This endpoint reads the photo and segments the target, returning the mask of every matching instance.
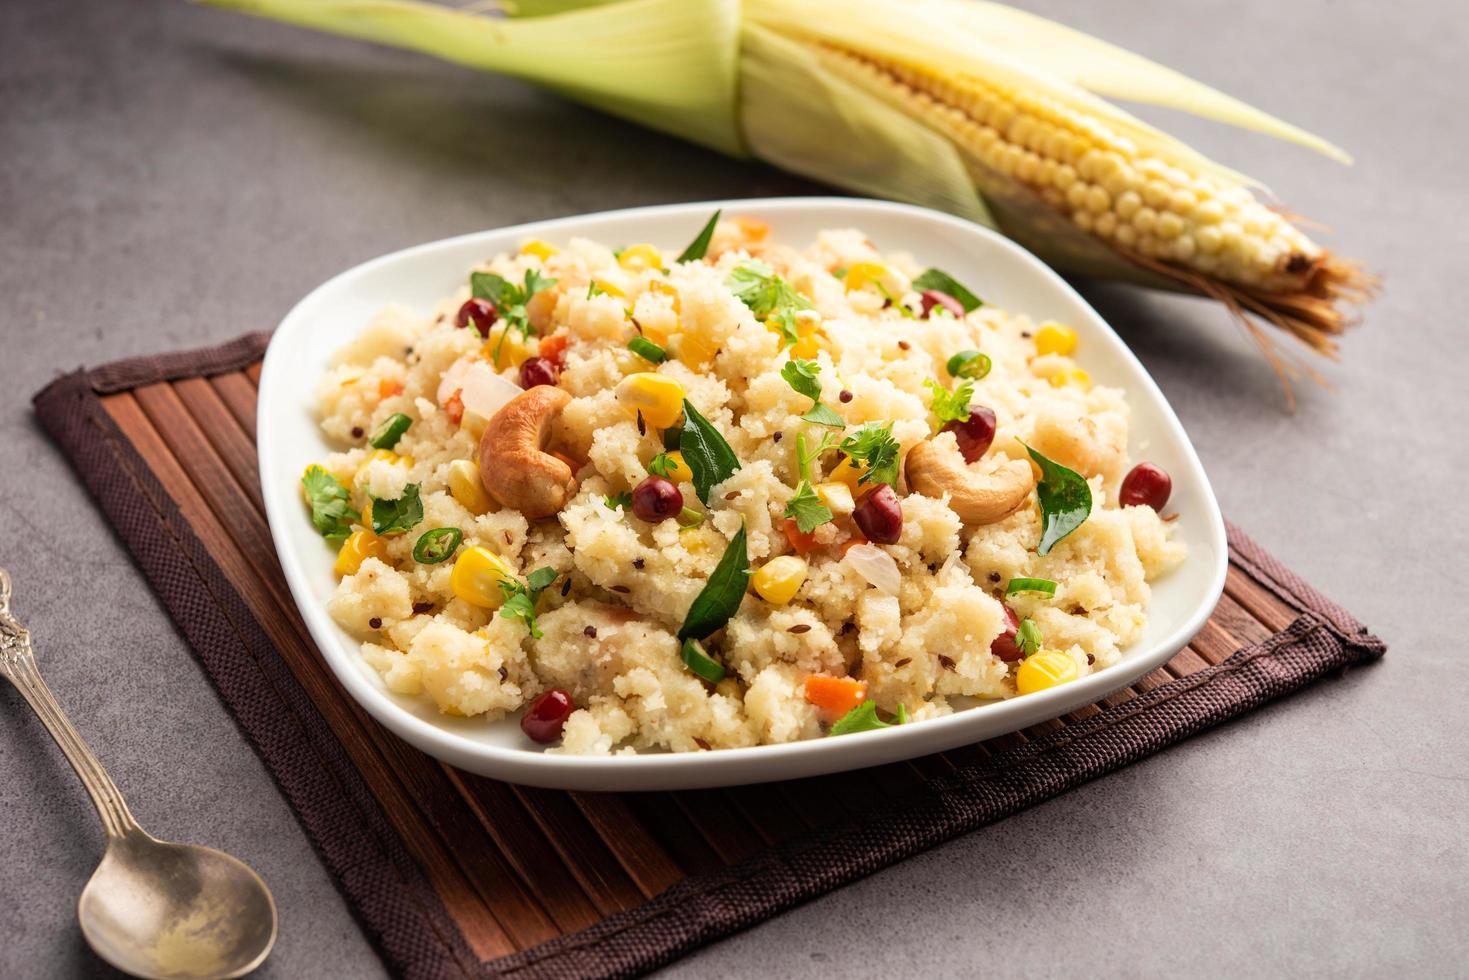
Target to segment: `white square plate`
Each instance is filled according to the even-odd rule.
[[[1138,360],[1096,312],[1050,268],[1000,234],[948,215],[905,205],[853,199],[797,198],[677,204],[587,215],[482,232],[409,248],[350,269],[316,288],[285,317],[269,344],[259,390],[258,441],[263,494],[276,549],[293,595],[320,651],[347,692],[386,727],[422,751],[463,769],[517,783],[577,790],[640,790],[709,787],[794,778],[882,764],[931,753],[1007,733],[1066,713],[1124,687],[1168,660],[1202,627],[1221,593],[1228,563],[1223,519],[1202,467],[1176,416]],[[471,266],[533,237],[556,241],[579,235],[607,243],[648,241],[671,253],[684,246],[716,207],[766,219],[777,239],[801,245],[827,228],[860,227],[883,251],[910,251],[919,262],[944,269],[1003,310],[1072,324],[1081,337],[1082,363],[1097,382],[1124,388],[1132,408],[1131,455],[1158,463],[1173,476],[1176,532],[1190,549],[1186,564],[1155,584],[1147,629],[1116,664],[1078,681],[1013,700],[982,704],[942,718],[871,732],[788,744],[684,754],[662,753],[592,758],[547,754],[524,737],[515,718],[491,722],[446,717],[425,700],[392,695],[358,653],[358,644],[335,625],[325,608],[335,584],[332,552],[315,532],[300,498],[299,473],[332,450],[317,426],[312,393],[333,352],[360,333],[380,307],[398,302],[423,312],[462,284]]]

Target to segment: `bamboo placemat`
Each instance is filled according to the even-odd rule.
[[[1384,651],[1381,641],[1233,528],[1226,595],[1200,634],[1166,666],[1098,704],[1017,734],[914,761],[848,774],[730,790],[635,794],[569,793],[514,786],[460,771],[427,757],[377,726],[341,689],[313,646],[282,578],[263,515],[254,444],[256,387],[266,336],[258,333],[210,350],[126,361],[61,377],[35,397],[36,412],[116,528],[281,787],[338,884],[390,966],[407,977],[630,976],[933,845],[1023,809]]]

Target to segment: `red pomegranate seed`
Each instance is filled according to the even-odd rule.
[[[1137,465],[1127,474],[1122,483],[1118,499],[1123,506],[1136,506],[1143,505],[1151,507],[1156,511],[1161,511],[1170,497],[1172,485],[1170,476],[1160,466],[1145,462]]]
[[[853,520],[868,540],[880,544],[895,544],[900,539],[903,523],[901,504],[890,485],[880,484],[863,498],[857,505],[853,513]]]
[[[536,698],[521,718],[520,723],[523,732],[534,741],[541,743],[550,743],[560,738],[566,721],[576,708],[571,696],[562,689],[550,689]]]
[[[559,371],[555,364],[547,359],[539,357],[530,357],[521,366],[519,374],[519,382],[521,387],[528,390],[539,385],[556,386],[559,381]]]
[[[466,327],[472,322],[476,330],[482,338],[488,338],[492,327],[497,320],[498,315],[493,304],[487,299],[471,298],[460,307],[455,316],[455,326],[461,328]]]

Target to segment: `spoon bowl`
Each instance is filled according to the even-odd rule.
[[[149,980],[228,980],[248,974],[265,960],[277,936],[277,915],[273,898],[263,880],[245,863],[212,848],[159,841],[140,828],[117,787],[63,711],[37,670],[29,633],[10,613],[11,581],[7,572],[0,568],[0,676],[10,681],[26,699],[81,779],[100,816],[109,842],[104,857],[79,898],[78,915],[84,938],[99,956],[121,971]]]
[[[271,894],[259,876],[245,863],[209,847],[161,842],[139,829],[112,838],[103,860],[82,893],[78,904],[79,922],[86,941],[99,956],[122,971],[144,978],[236,978],[247,974],[265,960],[276,938],[276,910]]]

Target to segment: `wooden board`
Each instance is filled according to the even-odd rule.
[[[370,798],[355,804],[380,811],[380,823],[409,857],[429,889],[420,893],[429,932],[449,921],[458,937],[440,937],[441,952],[404,950],[406,939],[387,935],[370,908],[370,885],[345,881],[343,887],[397,970],[415,976],[554,973],[580,962],[577,972],[596,972],[594,960],[556,961],[540,953],[501,959],[598,925],[632,919],[655,898],[686,879],[716,877],[770,854],[809,853],[825,828],[851,825],[871,816],[874,796],[908,799],[932,784],[953,784],[1004,759],[1019,758],[1031,743],[1057,744],[1057,735],[1134,704],[1151,710],[1161,690],[1196,675],[1203,678],[1238,652],[1278,642],[1283,631],[1300,631],[1304,612],[1319,628],[1358,638],[1366,657],[1381,652],[1349,617],[1304,587],[1283,584],[1235,554],[1222,603],[1201,633],[1168,664],[1102,702],[1026,731],[934,756],[849,774],[760,787],[645,794],[568,793],[514,786],[462,772],[424,755],[382,729],[344,692],[315,649],[289,594],[272,548],[260,493],[254,439],[259,362],[237,352],[236,365],[201,377],[179,370],[114,370],[88,373],[65,397],[94,398],[90,426],[56,436],[76,461],[84,438],[110,444],[126,472],[142,466],[156,483],[133,476],[137,495],[163,510],[172,507],[233,594],[228,616],[247,611],[336,742]],[[669,955],[608,961],[610,972],[638,972]],[[44,421],[60,404],[54,385],[36,401]],[[291,796],[293,784],[268,745],[261,750]],[[118,524],[110,498],[128,490],[94,485],[93,490]],[[155,560],[140,554],[140,562],[167,600]],[[172,599],[169,604],[197,649],[200,644]],[[319,839],[323,818],[315,813],[303,821]],[[212,671],[227,701],[236,705],[215,664]]]

